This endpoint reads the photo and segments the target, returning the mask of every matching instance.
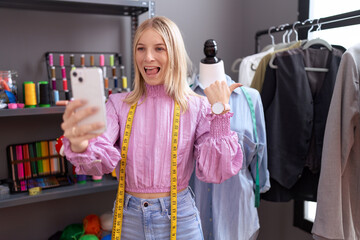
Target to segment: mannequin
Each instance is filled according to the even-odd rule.
[[[260,95],[257,90],[244,86],[234,90],[231,94],[229,103],[234,120],[230,122],[231,129],[237,132],[239,137],[239,142],[242,146],[244,150],[244,160],[242,170],[236,175],[220,184],[205,183],[201,181],[193,175],[191,182],[191,186],[196,196],[195,203],[199,210],[204,235],[204,239],[213,240],[237,239],[246,240],[256,240],[259,232],[260,226],[257,209],[254,205],[255,201],[255,189],[257,174],[256,166],[258,166],[260,183],[259,186],[260,193],[267,192],[270,186],[269,174],[267,168],[267,155],[265,126],[263,108]],[[210,39],[205,42],[204,47],[205,58],[201,60],[200,65],[199,74],[195,78],[191,88],[200,95],[204,95],[205,88],[217,80],[226,82],[229,87],[235,82],[225,74],[223,61],[216,57],[217,49],[216,41]],[[250,104],[244,92],[246,92],[252,103]],[[255,136],[254,126],[255,124],[258,139]],[[254,120],[252,116],[255,116],[256,121],[254,125]],[[252,105],[253,112],[249,109]]]
[[[211,39],[208,39],[204,44],[204,53],[206,57],[205,58],[201,60],[199,68],[199,81],[204,88],[206,88],[211,84],[217,80],[220,81],[225,81],[226,78],[224,68],[224,64],[222,60],[216,57],[217,51],[217,44],[215,40]]]

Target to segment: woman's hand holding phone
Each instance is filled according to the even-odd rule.
[[[96,137],[103,133],[106,129],[106,118],[105,101],[103,79],[103,75],[101,69],[97,68],[81,68],[77,69],[72,69],[70,73],[72,93],[74,100],[67,105],[63,116],[63,122],[61,126],[64,131],[64,136],[68,138],[71,143],[71,149],[75,152],[81,152],[85,151],[88,145],[88,140]]]
[[[105,128],[104,123],[100,122],[79,125],[78,123],[87,118],[95,114],[100,110],[96,107],[84,107],[86,100],[76,99],[77,100],[70,101],[67,105],[65,111],[63,115],[63,123],[60,125],[64,132],[64,136],[69,139],[71,144],[71,148],[73,152],[84,152],[88,146],[89,140],[98,136],[101,135],[101,132],[96,133],[96,131]]]

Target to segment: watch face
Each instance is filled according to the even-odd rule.
[[[215,114],[221,114],[224,110],[224,105],[221,103],[219,102],[217,102],[213,104],[212,107],[212,112]]]

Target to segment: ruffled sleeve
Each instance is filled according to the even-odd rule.
[[[121,158],[120,152],[114,145],[118,139],[120,130],[118,119],[118,115],[115,108],[113,103],[110,98],[106,104],[107,122],[107,129],[105,133],[98,137],[89,141],[89,145],[85,151],[81,153],[75,153],[71,151],[69,139],[65,138],[63,139],[64,153],[66,157],[76,168],[75,170],[77,174],[96,175],[100,175],[104,174],[111,173]]]
[[[236,133],[230,130],[230,118],[234,114],[229,112],[222,115],[215,115],[211,113],[209,104],[204,104],[201,109],[198,121],[197,131],[196,132],[195,151],[194,155],[196,160],[196,174],[200,181],[215,183],[220,183],[237,174],[241,168],[243,159],[243,155],[240,144],[238,142],[238,137]]]

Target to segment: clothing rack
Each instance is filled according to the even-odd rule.
[[[259,47],[259,40],[260,36],[278,32],[286,31],[294,28],[296,30],[306,30],[306,32],[299,32],[299,39],[307,39],[307,31],[310,27],[315,26],[320,24],[322,30],[341,27],[353,25],[360,24],[360,10],[355,11],[349,12],[322,18],[310,20],[310,19],[304,21],[296,24],[284,24],[277,27],[272,27],[268,29],[264,30],[257,31],[255,37],[255,51],[257,54],[260,50]],[[315,27],[312,31],[317,29]]]

